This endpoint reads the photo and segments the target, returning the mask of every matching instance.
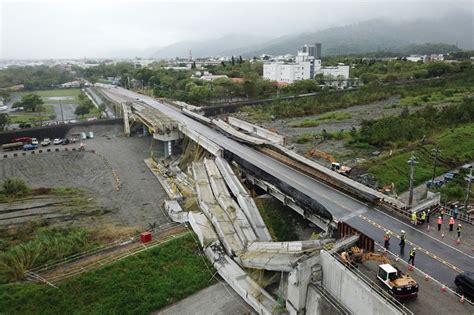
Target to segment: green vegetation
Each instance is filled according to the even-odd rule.
[[[408,187],[408,173],[409,171],[407,161],[411,155],[411,151],[413,151],[419,163],[415,167],[415,184],[420,184],[427,180],[431,179],[433,168],[433,157],[430,151],[436,146],[432,143],[438,144],[441,150],[440,160],[437,164],[437,176],[459,165],[474,160],[474,124],[471,123],[466,125],[449,129],[426,140],[427,145],[418,145],[414,147],[409,147],[402,153],[389,157],[384,157],[371,162],[368,168],[368,172],[376,177],[380,186],[392,183],[394,183],[397,192],[404,192]]]
[[[352,117],[350,113],[344,112],[330,112],[322,115],[316,118],[307,118],[301,121],[298,121],[291,124],[292,127],[301,128],[315,127],[319,125],[321,122],[338,121],[349,119]]]
[[[263,219],[272,237],[276,241],[290,241],[297,240],[297,236],[294,229],[294,219],[291,211],[286,208],[280,203],[276,201],[272,200],[257,199],[257,205],[259,209]]]
[[[85,119],[89,118],[96,117],[100,118],[105,110],[106,109],[105,104],[101,104],[98,109],[87,96],[84,92],[80,92],[77,97],[78,99],[79,106],[75,109],[75,114],[81,116],[81,119]]]
[[[23,84],[27,90],[47,89],[61,84],[70,81],[74,80],[74,77],[70,71],[66,70],[59,66],[53,66],[42,65],[38,66],[13,66],[0,70],[0,88],[4,88]]]
[[[465,98],[462,103],[445,107],[441,109],[437,109],[431,106],[427,106],[421,110],[412,113],[405,107],[401,114],[397,116],[384,117],[379,119],[362,122],[360,130],[352,135],[354,138],[352,142],[364,142],[371,145],[382,146],[391,146],[398,147],[402,144],[419,139],[426,135],[432,135],[437,131],[467,123],[474,122],[474,98]]]
[[[12,196],[19,195],[26,193],[29,189],[24,180],[20,178],[12,177],[8,177],[3,180],[2,187],[3,188],[2,193],[8,196]]]
[[[56,228],[41,228],[37,230],[35,237],[32,240],[10,247],[0,254],[0,282],[7,282],[16,281],[24,279],[24,273],[28,270],[46,263],[54,261],[91,248],[93,245],[90,240],[90,235],[85,229],[75,228],[62,229]]]
[[[386,84],[377,83],[377,79],[370,83],[356,90],[342,91],[332,91],[324,90],[315,96],[302,98],[293,100],[277,100],[267,105],[251,106],[244,107],[241,111],[248,112],[250,120],[257,121],[267,121],[278,118],[305,117],[324,113],[363,104],[368,104],[377,101],[384,100],[392,96],[401,96],[401,104],[416,105],[428,104],[432,103],[443,102],[461,101],[463,97],[468,96],[474,92],[474,71],[471,64],[467,65],[456,64],[456,72],[446,72],[439,78],[428,80]],[[417,63],[409,63],[408,66],[412,65]],[[419,96],[419,99],[412,99]]]
[[[8,114],[4,113],[0,113],[0,131],[4,131],[6,126],[10,123],[11,123],[11,118]]]
[[[0,309],[7,314],[21,313],[25,314],[40,313],[60,314],[64,313],[101,314],[105,313],[112,314],[118,313],[125,314],[147,314],[186,297],[211,284],[213,272],[206,259],[199,252],[199,248],[190,234],[141,253],[136,256],[119,261],[95,271],[83,274],[59,283],[59,290],[42,284],[23,283],[0,285]]]
[[[305,132],[305,133],[298,135],[295,140],[297,144],[303,144],[308,143],[315,139],[316,133],[312,132]]]

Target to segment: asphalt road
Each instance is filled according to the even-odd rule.
[[[403,229],[407,232],[408,243],[405,249],[407,253],[411,243],[419,249],[416,256],[416,266],[436,279],[452,287],[455,276],[461,271],[474,271],[474,256],[470,253],[464,252],[455,247],[435,238],[412,226],[388,215],[351,197],[297,171],[249,147],[227,137],[219,132],[200,123],[184,115],[173,107],[150,97],[120,88],[105,89],[112,98],[118,101],[136,101],[137,97],[143,102],[150,106],[158,109],[167,115],[179,121],[213,141],[225,149],[237,154],[262,170],[274,176],[322,204],[340,221],[344,221],[376,241],[382,242],[384,229],[388,229],[397,234]],[[394,239],[391,246],[398,248],[398,242]]]

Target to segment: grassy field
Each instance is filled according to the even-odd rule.
[[[350,113],[344,112],[330,112],[322,115],[316,118],[308,118],[301,121],[298,121],[290,125],[293,127],[300,128],[317,127],[321,122],[340,121],[344,120],[349,119],[352,117]]]
[[[72,96],[77,97],[80,93],[81,89],[77,88],[72,88],[68,89],[60,89],[42,90],[34,91],[33,93],[37,94],[40,96],[45,98],[50,97]],[[32,92],[23,92],[20,94],[27,94]]]
[[[474,124],[470,124],[463,126],[451,129],[429,139],[429,143],[438,143],[441,150],[440,160],[437,165],[437,174],[439,175],[455,167],[474,160]],[[411,151],[394,155],[396,156],[382,158],[371,163],[368,172],[376,177],[380,186],[392,183],[393,182],[398,193],[408,190],[408,178],[409,170],[407,161],[411,155]],[[419,184],[431,178],[433,170],[433,158],[431,151],[435,145],[433,144],[429,144],[416,147],[413,151],[419,162],[415,167],[415,184]]]
[[[44,121],[49,120],[51,115],[54,115],[54,111],[53,107],[54,105],[47,103],[44,104],[45,111],[41,113],[41,117],[36,111],[35,113],[31,112],[15,112],[9,113],[9,116],[11,120],[11,123],[31,123],[38,122],[42,120]]]
[[[60,284],[58,289],[45,285],[29,283],[19,283],[4,285],[0,285],[0,313],[11,314],[148,314],[152,311],[160,309],[208,286],[213,283],[212,277],[213,271],[207,261],[206,257],[201,256],[198,245],[194,241],[193,236],[189,234],[165,244],[107,266],[95,271],[83,274],[71,279],[66,280]]]

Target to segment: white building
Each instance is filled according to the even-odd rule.
[[[263,78],[266,79],[279,82],[292,83],[295,81],[302,80],[311,79],[311,62],[307,61],[306,62],[294,63],[291,64],[282,62],[275,62],[264,64],[263,69]]]
[[[423,62],[423,63],[427,61],[428,57],[427,55],[409,55],[411,56],[407,57],[406,58],[407,61],[416,62]]]
[[[349,79],[349,66],[347,65],[340,64],[337,66],[325,66],[315,67],[315,74],[323,74],[324,77],[331,76],[335,78],[333,79],[341,79],[345,80]]]

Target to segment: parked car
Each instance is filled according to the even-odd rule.
[[[426,182],[427,187],[430,188],[434,186],[434,187],[438,187],[438,188],[444,185],[445,184],[445,180],[433,180],[435,181],[430,180]]]
[[[66,138],[67,139],[63,139],[62,144],[62,145],[66,145],[70,143],[70,140]]]
[[[464,272],[456,276],[455,281],[456,288],[458,293],[463,294],[470,297],[474,297],[474,273],[472,272]]]
[[[459,175],[456,173],[448,172],[450,173],[446,173],[444,176],[444,179],[446,182],[452,180]]]
[[[25,151],[33,150],[37,149],[38,146],[35,144],[27,144],[23,145],[22,149]]]
[[[32,138],[31,140],[31,144],[36,145],[40,144],[39,143],[37,139],[38,138]]]
[[[32,139],[31,137],[18,137],[20,138],[16,138],[11,141],[14,142],[23,142],[24,144],[31,143]]]
[[[0,111],[4,111],[8,110],[8,106],[0,106]]]
[[[44,138],[42,142],[41,143],[42,146],[49,146],[51,144],[51,140],[48,138]]]
[[[57,138],[56,137],[53,141],[53,145],[60,145],[62,143],[63,139]]]

